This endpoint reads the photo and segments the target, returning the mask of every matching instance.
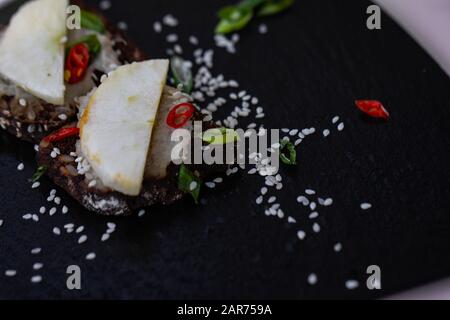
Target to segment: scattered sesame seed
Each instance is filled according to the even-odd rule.
[[[38,275],[35,276],[34,275],[31,279],[31,282],[35,284],[40,283],[41,283],[43,279],[42,276]]]
[[[56,214],[57,210],[58,209],[54,207],[50,209],[49,214],[50,216],[54,216],[52,215]]]
[[[213,182],[208,182],[204,184],[207,185],[205,186],[211,189],[214,189],[216,186],[217,185]]]
[[[110,238],[110,234],[106,233],[102,235],[101,241],[104,242],[108,241]]]
[[[372,205],[368,203],[362,203],[360,206],[362,210],[368,210],[372,208]]]
[[[157,21],[158,22],[154,22],[153,27],[153,28],[156,33],[160,33],[162,31],[162,27],[161,23]]]
[[[78,240],[78,244],[81,244],[85,243],[88,239],[89,238],[85,235],[82,235]]]
[[[328,137],[330,134],[330,130],[326,129],[323,131],[323,136],[326,137]]]
[[[306,237],[306,233],[303,231],[298,231],[297,233],[297,237],[301,240],[303,241]]]
[[[264,200],[262,196],[259,196],[256,200],[256,204],[261,205],[262,204]]]
[[[316,193],[314,190],[308,189],[304,191],[306,192],[305,193],[308,195],[315,195]]]
[[[118,24],[118,28],[121,30],[127,30],[128,28],[128,24],[126,22],[122,21],[121,20]]]
[[[318,223],[314,223],[313,227],[313,231],[316,233],[320,233],[321,229],[320,225]]]
[[[0,227],[2,227],[4,222],[3,220],[0,220]]]
[[[62,214],[67,214],[69,210],[67,206],[63,206],[62,210]]]
[[[37,255],[41,253],[42,251],[42,249],[40,248],[35,248],[31,250],[31,254],[33,255]]]
[[[15,277],[17,275],[17,271],[15,270],[6,270],[5,272],[5,276],[8,277]]]
[[[325,206],[331,206],[333,203],[333,199],[329,198],[325,200],[324,205]]]
[[[68,119],[67,115],[64,114],[60,114],[58,117],[59,119],[64,121]]]
[[[288,217],[288,222],[289,224],[293,224],[297,223],[296,219],[295,219],[292,217]]]
[[[94,253],[90,253],[86,256],[86,260],[91,261],[95,259],[96,258],[96,254]]]
[[[144,210],[140,210],[138,214],[138,217],[143,217],[146,213],[146,211]]]
[[[23,163],[20,163],[17,168],[18,171],[23,171],[25,167]]]
[[[310,219],[317,219],[319,217],[319,213],[317,212],[312,212],[309,216]]]
[[[27,101],[25,99],[21,98],[20,97],[19,102],[20,106],[24,107],[27,106]]]
[[[77,228],[75,232],[78,234],[82,233],[85,229],[84,226],[81,226]]]
[[[316,274],[313,273],[308,276],[308,280],[307,280],[309,285],[313,286],[317,284],[318,280],[318,278]]]
[[[358,288],[359,286],[359,285],[358,281],[354,280],[350,280],[346,281],[345,285],[348,290],[353,290]]]
[[[178,25],[178,21],[173,15],[169,14],[168,14],[164,16],[162,20],[164,24],[170,27],[176,27]]]
[[[336,243],[334,246],[334,251],[337,253],[341,252],[343,248],[342,244],[340,243]]]
[[[343,131],[345,128],[345,124],[344,123],[340,123],[338,126],[338,131]]]
[[[35,263],[33,266],[33,270],[37,271],[42,269],[44,265],[41,263]]]
[[[268,28],[266,24],[260,24],[258,28],[259,33],[262,34],[266,34],[268,32]]]
[[[41,215],[42,214],[45,214],[46,210],[46,208],[45,207],[41,207],[39,211]]]
[[[338,116],[336,116],[332,119],[332,123],[335,124],[340,120],[340,117]]]
[[[36,189],[39,188],[40,184],[40,182],[36,182],[32,184],[32,189]]]
[[[111,2],[108,0],[102,0],[99,4],[100,9],[103,10],[107,10],[111,8]]]
[[[61,230],[57,227],[53,228],[53,233],[58,236],[62,235],[61,234]]]

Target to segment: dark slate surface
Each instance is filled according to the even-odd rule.
[[[70,208],[70,214],[42,218],[40,223],[23,222],[22,214],[37,212],[53,186],[47,179],[39,190],[31,190],[27,181],[35,169],[32,147],[0,133],[0,219],[6,220],[0,230],[0,298],[310,298],[373,298],[396,292],[448,276],[450,268],[449,243],[450,161],[449,137],[450,109],[450,81],[428,55],[384,14],[381,31],[368,31],[365,27],[367,1],[298,0],[295,8],[284,14],[268,20],[269,34],[261,36],[255,23],[242,33],[237,55],[230,55],[222,50],[216,50],[215,71],[237,80],[259,98],[267,113],[266,126],[275,128],[315,126],[321,130],[329,126],[332,116],[340,115],[347,125],[342,135],[335,132],[326,140],[317,134],[299,148],[299,166],[282,170],[286,186],[280,197],[286,210],[296,217],[310,236],[301,244],[296,237],[297,228],[266,217],[253,203],[261,186],[261,178],[243,176],[230,182],[218,192],[206,194],[204,204],[196,207],[189,201],[167,208],[152,208],[145,218],[116,219],[118,230],[106,245],[98,241],[109,219],[91,215],[63,194],[63,200]],[[154,1],[114,1],[108,15],[115,21],[128,21],[130,34],[153,57],[165,57],[165,38],[152,32],[152,22],[171,12],[180,19],[181,25],[176,31],[187,49],[187,36],[197,34],[204,47],[213,47],[212,34],[217,9],[228,1]],[[307,211],[295,204],[295,198],[308,186],[334,198],[335,205],[321,212],[322,233],[312,236]],[[391,121],[382,125],[363,118],[353,105],[355,98],[374,98],[382,100],[391,111]],[[81,246],[76,244],[76,235],[55,237],[50,230],[70,222],[86,225],[89,242]],[[384,291],[372,293],[365,289],[365,269],[373,263],[382,267]],[[65,269],[72,264],[79,264],[83,273],[83,291],[70,293],[65,286]],[[31,285],[33,262],[44,262],[43,284]],[[346,279],[358,279],[362,285],[358,290],[349,292],[344,286]],[[311,271],[317,273],[320,282],[314,287],[308,286],[306,280]],[[19,275],[11,279],[3,277],[5,269],[18,269]],[[373,210],[361,212],[358,205],[366,201],[374,204]],[[44,248],[40,256],[31,256],[28,251],[37,246]],[[333,244],[343,242],[344,250],[339,254],[333,253]],[[97,260],[89,262],[83,259],[91,251],[97,252]],[[27,167],[20,173],[15,168],[22,160]]]

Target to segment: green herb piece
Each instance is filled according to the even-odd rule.
[[[33,183],[34,183],[40,180],[45,173],[47,172],[48,168],[47,166],[40,166],[32,177],[29,181]]]
[[[81,27],[85,29],[96,31],[100,33],[104,33],[105,31],[105,26],[102,19],[98,16],[97,15],[87,11],[83,10],[81,10]]]
[[[71,48],[81,43],[85,43],[88,46],[90,58],[90,63],[94,61],[94,60],[101,50],[101,44],[99,41],[97,36],[93,34],[89,35],[87,35],[79,38],[71,43],[67,46],[66,55],[67,55]]]
[[[217,128],[213,129],[210,129],[206,131],[202,134],[202,140],[207,143],[211,145],[222,145],[235,142],[240,141],[240,138],[236,131],[232,129],[224,128]]]
[[[294,0],[269,0],[259,9],[257,15],[261,17],[274,15],[279,13],[285,10],[294,4]]]
[[[239,8],[235,8],[227,12],[227,18],[222,18],[216,28],[215,32],[219,34],[225,34],[239,30],[245,27],[250,21],[253,17],[253,10],[244,8],[244,9]]]
[[[262,17],[267,16],[274,15],[283,11],[292,5],[295,0],[244,0],[235,5],[223,7],[218,13],[220,20],[216,28],[215,32],[219,34],[225,34],[239,30],[245,27],[251,20],[254,16],[254,12],[256,11],[258,16]]]
[[[287,165],[296,165],[297,163],[297,154],[295,148],[295,146],[290,142],[284,139],[281,143],[280,154],[280,158],[283,163]]]
[[[198,204],[201,186],[201,182],[200,178],[199,178],[192,173],[193,172],[183,164],[180,167],[178,181],[178,186],[179,190],[184,191],[182,192],[188,193],[193,197],[194,201]]]
[[[171,58],[171,70],[177,87],[180,83],[183,87],[182,91],[185,93],[190,94],[192,90],[193,86],[193,77],[191,69],[181,57],[175,56]]]

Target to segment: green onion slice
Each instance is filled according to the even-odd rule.
[[[196,203],[198,203],[200,192],[201,186],[201,182],[200,178],[199,178],[193,174],[191,170],[183,164],[180,167],[178,181],[178,186],[179,190],[180,190],[191,195]]]
[[[283,163],[287,165],[296,165],[297,163],[297,154],[295,148],[295,146],[290,142],[284,139],[281,143],[280,154],[280,158]]]
[[[81,10],[81,28],[96,31],[100,33],[104,33],[106,29],[102,19],[100,17],[93,13],[83,10]]]
[[[48,168],[47,166],[40,166],[30,180],[30,182],[34,183],[40,180],[45,173],[47,172]]]
[[[258,11],[258,16],[268,16],[277,14],[285,10],[294,4],[294,0],[268,0]]]
[[[177,56],[173,56],[171,60],[171,70],[177,87],[180,83],[183,87],[183,92],[189,94],[191,93],[193,86],[193,77],[191,69],[182,58]]]

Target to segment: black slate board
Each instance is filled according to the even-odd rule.
[[[276,298],[377,298],[448,276],[450,268],[449,243],[450,161],[449,137],[450,111],[450,80],[429,56],[402,30],[384,14],[381,31],[369,31],[365,26],[367,1],[297,0],[295,7],[290,11],[266,21],[270,31],[265,35],[259,35],[257,22],[242,32],[236,56],[216,48],[215,70],[236,79],[258,97],[266,110],[265,126],[271,128],[315,126],[319,131],[330,126],[332,116],[340,115],[347,127],[343,133],[334,132],[327,140],[318,134],[300,146],[298,167],[282,169],[286,187],[280,197],[289,213],[295,216],[310,235],[303,243],[296,239],[297,228],[266,217],[254,203],[261,186],[261,179],[244,175],[231,181],[219,191],[206,193],[202,206],[194,206],[189,200],[169,208],[152,208],[145,218],[108,219],[91,215],[63,194],[63,200],[70,208],[70,214],[42,218],[38,224],[22,221],[22,214],[37,212],[53,186],[47,179],[39,190],[31,190],[27,180],[34,172],[34,153],[31,146],[0,132],[0,218],[5,221],[0,230],[0,298],[172,298]],[[228,1],[187,1],[173,0],[114,2],[107,14],[114,22],[127,21],[130,35],[153,57],[164,57],[167,45],[163,36],[152,32],[152,23],[170,12],[180,19],[181,26],[176,29],[186,49],[188,35],[196,34],[205,48],[213,46],[213,28],[216,22],[215,12]],[[294,201],[305,188],[313,188],[334,198],[335,204],[323,212],[319,220],[323,231],[312,236],[308,212]],[[362,117],[352,103],[356,98],[373,98],[382,100],[391,112],[391,120],[384,124],[374,123]],[[76,244],[76,235],[56,237],[51,232],[53,228],[71,222],[86,226],[89,242],[81,246]],[[371,292],[365,288],[366,268],[373,263],[382,267],[383,291]],[[83,273],[82,291],[74,292],[66,290],[66,267],[73,264],[80,265]],[[33,262],[44,262],[43,283],[32,286],[30,280]],[[118,230],[108,243],[99,243],[107,221],[117,222]],[[347,279],[357,279],[362,284],[358,290],[348,291],[344,286]],[[305,280],[312,271],[318,275],[319,283],[312,288]],[[3,276],[5,269],[18,269],[18,275],[11,279]],[[363,213],[358,206],[367,201],[374,205],[372,210]],[[332,250],[335,242],[342,242],[344,249],[338,255]],[[88,263],[83,257],[93,250],[98,258]],[[43,247],[42,255],[32,256],[29,252],[34,247]],[[15,170],[19,162],[25,162],[26,168],[22,173]],[[6,13],[0,22],[7,22]]]

